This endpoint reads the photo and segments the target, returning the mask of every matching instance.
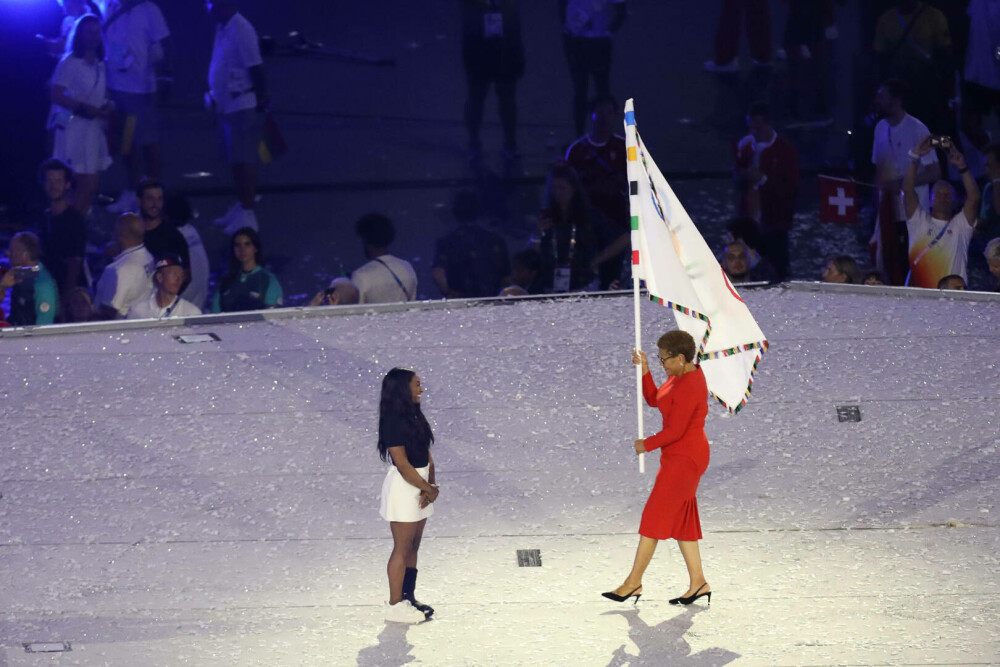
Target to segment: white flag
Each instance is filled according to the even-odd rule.
[[[644,280],[650,300],[673,309],[678,328],[691,334],[698,345],[699,360],[711,394],[734,414],[748,402],[758,362],[768,345],[763,333],[703,238],[660,172],[637,132],[633,103],[629,98],[625,108],[625,122],[630,190],[632,257],[633,278]]]

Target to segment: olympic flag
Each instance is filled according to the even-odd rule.
[[[645,283],[649,299],[672,310],[678,328],[690,333],[698,346],[698,359],[707,381],[709,392],[732,413],[737,413],[747,404],[758,364],[769,343],[693,222],[665,180],[642,141],[636,126],[633,99],[628,99],[625,109],[625,123],[630,197],[632,264],[637,349],[641,349],[639,309],[639,278]],[[642,431],[641,370],[637,371],[640,438],[644,437]]]

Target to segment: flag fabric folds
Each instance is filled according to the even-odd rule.
[[[733,414],[745,406],[749,398],[757,366],[768,343],[749,310],[725,274],[718,261],[660,172],[637,131],[633,102],[630,98],[625,107],[626,140],[630,197],[633,278],[644,281],[650,300],[672,309],[678,328],[690,333],[698,346],[698,357],[711,394]]]
[[[858,209],[857,184],[852,180],[820,175],[819,180],[820,202],[820,220],[830,222],[852,224],[858,222]]]

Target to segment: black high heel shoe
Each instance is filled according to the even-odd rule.
[[[624,596],[611,592],[602,593],[602,596],[616,602],[623,602],[634,596],[635,598],[634,605],[638,603],[641,593],[635,593],[643,587],[640,585]]]
[[[701,597],[707,597],[708,604],[710,605],[711,596],[712,592],[710,591],[703,593],[699,593],[703,588],[708,585],[707,582],[697,589],[694,594],[688,597],[680,597],[669,600],[669,604],[675,605],[679,604],[684,605],[689,605]]]

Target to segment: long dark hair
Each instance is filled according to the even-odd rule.
[[[256,230],[250,227],[242,227],[235,232],[231,238],[231,242],[228,272],[221,281],[221,291],[224,292],[228,290],[230,286],[238,280],[242,270],[242,265],[236,258],[233,249],[237,237],[244,236],[248,238],[253,245],[255,250],[254,257],[257,266],[263,266],[263,259],[260,238]]]
[[[413,400],[410,384],[415,374],[412,370],[395,367],[387,373],[382,383],[379,411],[379,436],[377,447],[381,460],[387,462],[391,459],[387,449],[391,446],[407,445],[412,442],[435,441],[429,424],[422,412],[419,404]],[[388,443],[383,440],[383,426],[385,419],[391,414],[401,415],[405,417],[411,429],[407,436],[408,443]]]
[[[100,27],[101,19],[93,14],[88,13],[79,17],[74,24],[70,32],[67,36],[67,44],[66,55],[71,55],[83,58],[83,50],[80,37],[81,27],[86,23],[91,21],[96,22]],[[97,47],[96,54],[99,61],[104,61],[106,54],[103,37]]]
[[[552,217],[555,226],[568,226],[574,224],[589,226],[591,222],[590,205],[576,170],[567,164],[558,164],[551,169],[547,179],[544,205]],[[556,202],[552,192],[552,182],[555,178],[569,182],[573,190],[573,195],[569,206],[568,215],[564,216],[562,211]]]

